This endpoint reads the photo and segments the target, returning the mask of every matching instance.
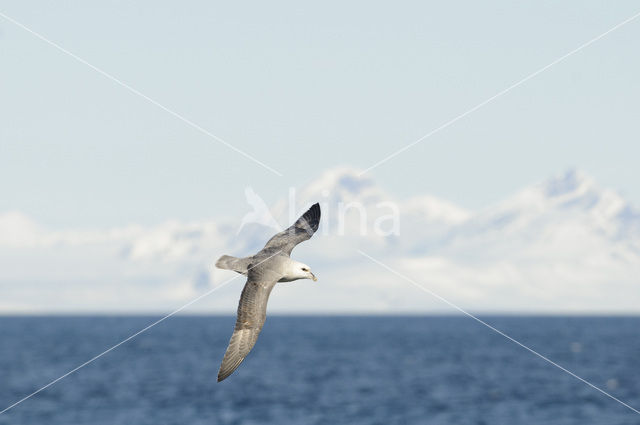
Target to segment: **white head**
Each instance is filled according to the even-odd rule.
[[[295,261],[292,261],[291,265],[293,269],[289,271],[292,279],[290,280],[305,279],[312,279],[313,281],[317,281],[317,279],[311,271],[310,267],[303,263]]]

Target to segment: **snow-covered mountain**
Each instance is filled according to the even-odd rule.
[[[329,170],[310,183],[290,193],[270,207],[251,190],[247,191],[248,206],[245,217],[209,219],[190,223],[171,221],[155,227],[131,226],[119,229],[62,231],[46,230],[18,212],[0,214],[0,283],[6,296],[0,303],[0,311],[158,311],[176,307],[234,275],[212,268],[212,263],[220,254],[245,255],[259,249],[273,232],[277,222],[284,228],[313,202],[320,202],[323,212],[321,227],[313,241],[296,247],[295,256],[312,265],[321,279],[316,286],[302,282],[281,287],[270,303],[271,310],[317,312],[451,312],[450,308],[362,256],[361,250],[462,307],[474,311],[557,312],[640,312],[640,212],[612,190],[600,187],[594,180],[576,169],[525,189],[483,211],[469,211],[425,193],[408,199],[398,199],[386,192],[370,177],[346,166]],[[232,312],[242,283],[240,279],[193,307],[200,312]]]

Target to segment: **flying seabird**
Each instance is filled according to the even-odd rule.
[[[231,270],[247,276],[247,281],[242,292],[238,307],[236,324],[217,377],[218,382],[225,379],[235,371],[254,346],[265,321],[267,302],[271,291],[277,282],[288,282],[300,279],[318,280],[306,264],[291,259],[290,255],[294,247],[311,237],[318,230],[321,214],[320,207],[317,202],[309,208],[293,225],[283,231],[276,234],[267,242],[263,249],[253,256],[241,258],[224,255],[217,260],[216,267]]]

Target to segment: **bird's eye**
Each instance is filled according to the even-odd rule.
[[[302,270],[302,271],[307,272],[308,272],[308,269],[303,267]]]

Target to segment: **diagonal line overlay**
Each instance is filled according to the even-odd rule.
[[[413,142],[397,150],[359,173],[359,177],[379,166],[430,137],[443,130],[470,114],[490,103],[508,92],[540,74],[557,64],[594,43],[614,31],[640,17],[640,11],[632,16],[619,23],[603,33],[593,38],[567,53],[545,66],[530,74],[524,78],[513,84],[461,114],[425,134]]]
[[[356,250],[362,255],[390,272],[443,302],[483,325],[512,342],[523,348],[538,357],[594,389],[624,406],[639,415],[640,411],[593,384],[553,361],[536,351],[508,335],[484,321],[441,296],[394,269],[360,250]]]
[[[90,63],[56,43],[0,11],[0,17],[1,17],[33,35],[39,39],[50,45],[81,63],[92,69],[103,76],[123,87],[132,93],[144,99],[200,132],[221,143],[230,149],[277,175],[282,178],[283,174],[244,151],[236,147],[180,114],[167,107],[105,71]]]
[[[20,404],[55,384],[70,375],[90,364],[101,357],[157,325],[205,297],[225,286],[232,281],[240,277],[240,274],[229,279],[212,289],[197,297],[173,311],[114,345],[52,381],[35,391],[12,404],[0,411],[1,415]],[[281,253],[283,251],[279,251],[256,264],[248,269],[249,270],[256,267],[264,262]]]

